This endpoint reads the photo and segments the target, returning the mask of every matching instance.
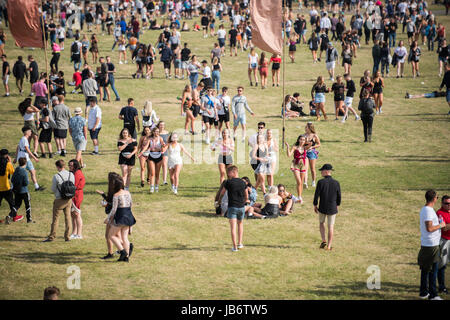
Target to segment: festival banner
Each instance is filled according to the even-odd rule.
[[[7,3],[8,17],[10,30],[15,40],[17,46],[22,47],[31,47],[44,48],[42,29],[40,11],[39,13],[40,0],[8,0]]]
[[[282,55],[282,0],[251,0],[250,4],[250,8],[252,31],[252,41],[255,46],[264,51]]]

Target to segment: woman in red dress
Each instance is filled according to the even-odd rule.
[[[82,228],[83,224],[81,216],[81,205],[83,201],[83,189],[85,185],[85,178],[81,170],[80,163],[74,159],[69,161],[69,170],[74,174],[76,191],[75,190],[75,195],[72,201],[71,216],[72,214],[72,234],[69,239],[82,239]]]
[[[261,81],[261,88],[264,89],[266,88],[267,83],[268,69],[269,61],[265,56],[265,52],[262,52],[259,61],[259,70]]]

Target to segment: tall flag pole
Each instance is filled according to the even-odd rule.
[[[46,84],[47,86],[47,103],[50,109],[50,90],[49,86],[50,80],[49,66],[47,54],[47,40],[45,32],[45,23],[44,18],[43,5],[41,1],[40,6],[42,33],[42,39],[44,47],[45,63],[46,67],[46,71],[48,79]]]

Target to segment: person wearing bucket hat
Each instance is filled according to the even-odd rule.
[[[87,143],[87,128],[85,119],[81,116],[83,111],[80,107],[76,107],[74,111],[75,116],[69,120],[69,132],[72,137],[72,141],[76,151],[76,159],[79,163],[82,168],[86,167],[83,162],[82,156],[82,152],[85,151]]]
[[[320,169],[323,178],[317,183],[313,203],[315,212],[319,215],[320,231],[322,241],[320,247],[322,249],[326,247],[326,250],[332,250],[332,245],[334,230],[335,218],[338,211],[338,207],[341,203],[341,191],[339,182],[331,177],[331,172],[333,168],[331,164],[324,164]],[[326,242],[325,233],[325,219],[327,220],[328,228],[328,243]]]

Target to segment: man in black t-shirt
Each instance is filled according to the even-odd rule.
[[[232,56],[233,50],[234,48],[235,56],[237,56],[237,46],[236,48],[237,35],[238,33],[233,24],[231,27],[231,28],[228,33],[229,34],[230,48],[230,56]]]
[[[184,79],[184,74],[186,69],[186,77],[188,77],[187,69],[189,64],[190,54],[191,56],[191,51],[187,46],[189,45],[186,43],[184,43],[184,47],[181,51],[181,63],[182,75],[182,79]]]
[[[227,218],[228,217],[231,230],[231,234],[233,246],[232,251],[235,252],[244,247],[242,243],[243,235],[243,220],[245,216],[245,207],[248,197],[248,190],[244,181],[238,177],[238,168],[233,165],[227,168],[227,173],[228,179],[223,183],[218,202],[221,203],[223,196],[227,190],[228,202]],[[238,243],[236,240],[236,224],[238,229]]]
[[[105,100],[104,93],[106,93],[108,103],[110,100],[110,93],[108,87],[109,78],[108,75],[108,67],[105,61],[104,57],[100,57],[99,60],[100,64],[99,83],[99,90],[100,98],[102,98],[104,102]]]
[[[50,33],[50,39],[52,45],[55,41],[56,43],[56,25],[53,20],[54,19],[51,19],[49,24],[48,25],[48,30]]]
[[[36,82],[39,80],[39,74],[38,65],[36,61],[34,59],[32,55],[30,55],[28,56],[28,60],[30,63],[28,69],[28,70],[30,74],[30,82],[31,86]],[[33,96],[33,93],[30,93],[30,96]]]
[[[4,53],[1,57],[3,63],[2,68],[2,79],[5,89],[5,95],[3,96],[8,97],[10,94],[9,87],[8,83],[9,79],[10,72],[11,74],[9,62],[6,59],[7,57]]]
[[[342,120],[342,123],[344,123],[348,117],[348,111],[350,110],[355,116],[355,120],[359,120],[360,118],[357,114],[352,105],[354,94],[356,91],[355,83],[354,82],[349,74],[344,74],[344,78],[346,81],[346,85],[347,93],[344,102],[345,115]]]
[[[140,127],[138,114],[137,110],[134,106],[134,99],[129,97],[128,101],[128,105],[122,108],[119,115],[119,119],[123,120],[124,122],[124,128],[128,129],[131,136],[135,139],[136,139],[137,135],[136,128],[136,123],[137,125],[138,131],[140,131]]]

